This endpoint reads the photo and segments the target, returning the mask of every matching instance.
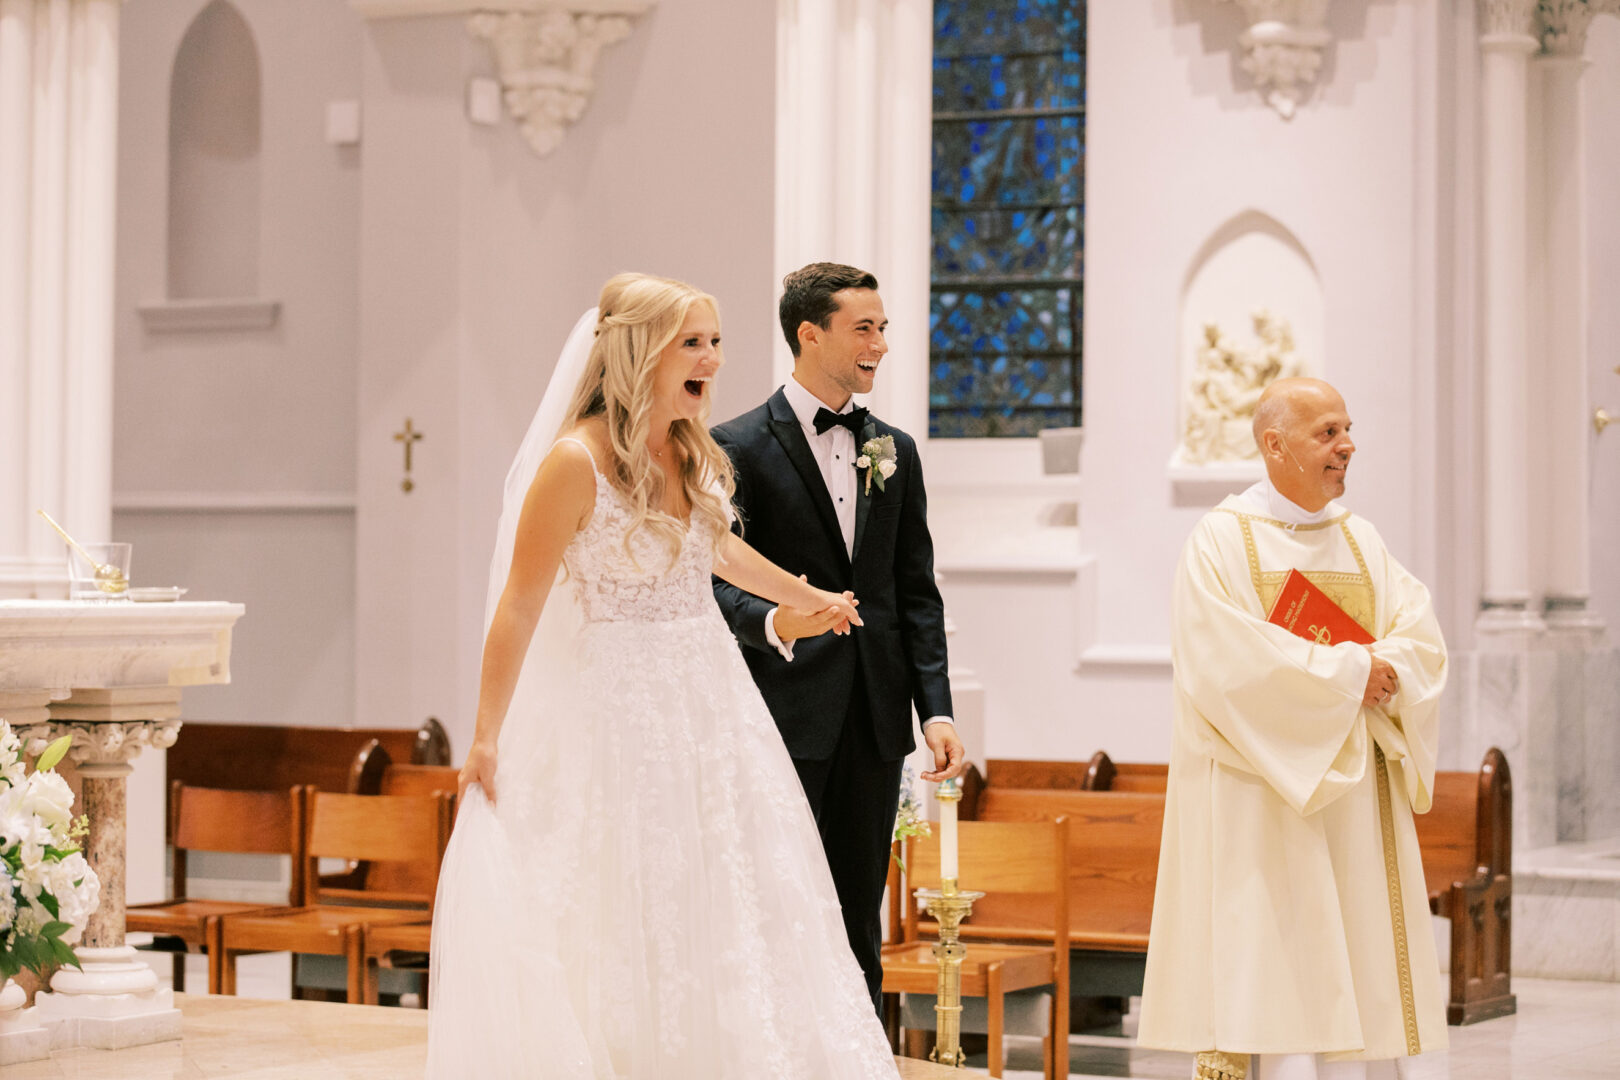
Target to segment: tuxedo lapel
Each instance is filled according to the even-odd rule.
[[[853,540],[852,562],[859,556],[871,508],[872,501],[875,497],[875,487],[869,491],[866,485],[865,470],[861,470],[858,476],[856,491],[856,516]],[[861,455],[863,446],[878,435],[874,422],[868,418],[858,439],[855,454],[857,460]]]
[[[798,419],[783,393],[779,389],[769,400],[770,428],[804,483],[818,517],[840,555],[848,562],[848,555],[829,491]],[[857,525],[857,545],[859,534]]]

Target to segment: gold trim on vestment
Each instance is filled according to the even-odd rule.
[[[1196,1057],[1195,1080],[1247,1080],[1250,1054],[1233,1054],[1217,1051],[1199,1052]]]
[[[1394,936],[1394,943],[1407,1053],[1414,1056],[1421,1053],[1407,935],[1403,896],[1398,863],[1390,783],[1386,759],[1382,748],[1374,741],[1378,801],[1387,886]]]
[[[1316,526],[1298,526],[1313,529],[1338,524],[1358,566],[1358,572],[1300,571],[1304,576],[1372,636],[1377,637],[1376,592],[1364,557],[1348,526],[1349,512]],[[1257,521],[1292,530],[1287,523],[1245,514],[1225,508],[1218,508],[1238,518],[1252,581],[1264,614],[1271,611],[1290,571],[1262,571],[1250,521]]]

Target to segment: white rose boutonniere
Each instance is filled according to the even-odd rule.
[[[869,496],[874,482],[881,493],[885,488],[885,483],[897,470],[897,453],[893,437],[886,435],[868,440],[862,445],[860,453],[854,464],[856,468],[866,470],[864,493]]]

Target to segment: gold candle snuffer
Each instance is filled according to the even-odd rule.
[[[939,926],[939,941],[931,948],[939,966],[936,995],[936,1041],[928,1059],[947,1066],[965,1067],[967,1057],[960,1045],[961,1023],[961,968],[967,950],[960,940],[960,923],[971,914],[973,902],[985,896],[983,892],[960,889],[956,877],[942,877],[939,889],[918,888],[915,893]],[[954,803],[962,798],[961,788],[953,781],[945,781],[936,791],[936,800]]]
[[[127,577],[120,568],[97,562],[85,549],[42,509],[35,510],[68,545],[78,552],[93,568],[95,581],[98,589],[111,595],[120,595],[125,593],[129,584]]]

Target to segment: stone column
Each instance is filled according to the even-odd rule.
[[[51,992],[36,995],[39,1019],[51,1027],[53,1047],[91,1046],[110,1049],[180,1038],[181,1018],[170,989],[161,988],[155,973],[125,943],[126,784],[135,757],[145,748],[164,749],[174,744],[179,733],[180,689],[167,687],[77,690],[65,701],[51,705],[51,722],[23,730],[24,737],[37,746],[68,733],[74,738],[68,757],[82,784],[80,811],[88,816],[91,828],[85,842],[85,856],[100,878],[100,901],[76,950],[82,969],[62,968],[51,979]]]
[[[1549,402],[1547,439],[1552,466],[1547,478],[1550,484],[1549,559],[1546,586],[1546,618],[1549,625],[1579,630],[1601,629],[1601,619],[1588,610],[1591,561],[1589,499],[1591,432],[1588,393],[1588,304],[1584,124],[1582,74],[1589,63],[1582,57],[1591,9],[1579,0],[1542,4],[1545,51],[1534,64],[1541,83],[1541,133],[1546,243],[1544,317]]]
[[[1527,182],[1528,178],[1528,92],[1529,58],[1539,47],[1532,28],[1536,0],[1481,0],[1482,241],[1483,341],[1485,380],[1485,585],[1479,624],[1482,632],[1540,629],[1540,616],[1531,609],[1527,396],[1529,331]]]
[[[46,508],[85,541],[109,539],[110,518],[113,322],[119,0],[0,0],[0,213],[0,385],[28,392],[0,394],[0,597],[55,596],[65,592],[65,561],[61,544],[32,516],[34,508]]]
[[[851,0],[845,3],[779,0],[776,215],[777,278],[811,261],[838,261],[860,266],[876,274],[891,327],[890,349],[868,404],[884,418],[922,439],[927,429],[932,38],[932,8],[928,0]],[[774,354],[776,380],[785,380],[792,368],[791,351],[780,340]],[[805,146],[839,146],[835,155],[806,154]]]

